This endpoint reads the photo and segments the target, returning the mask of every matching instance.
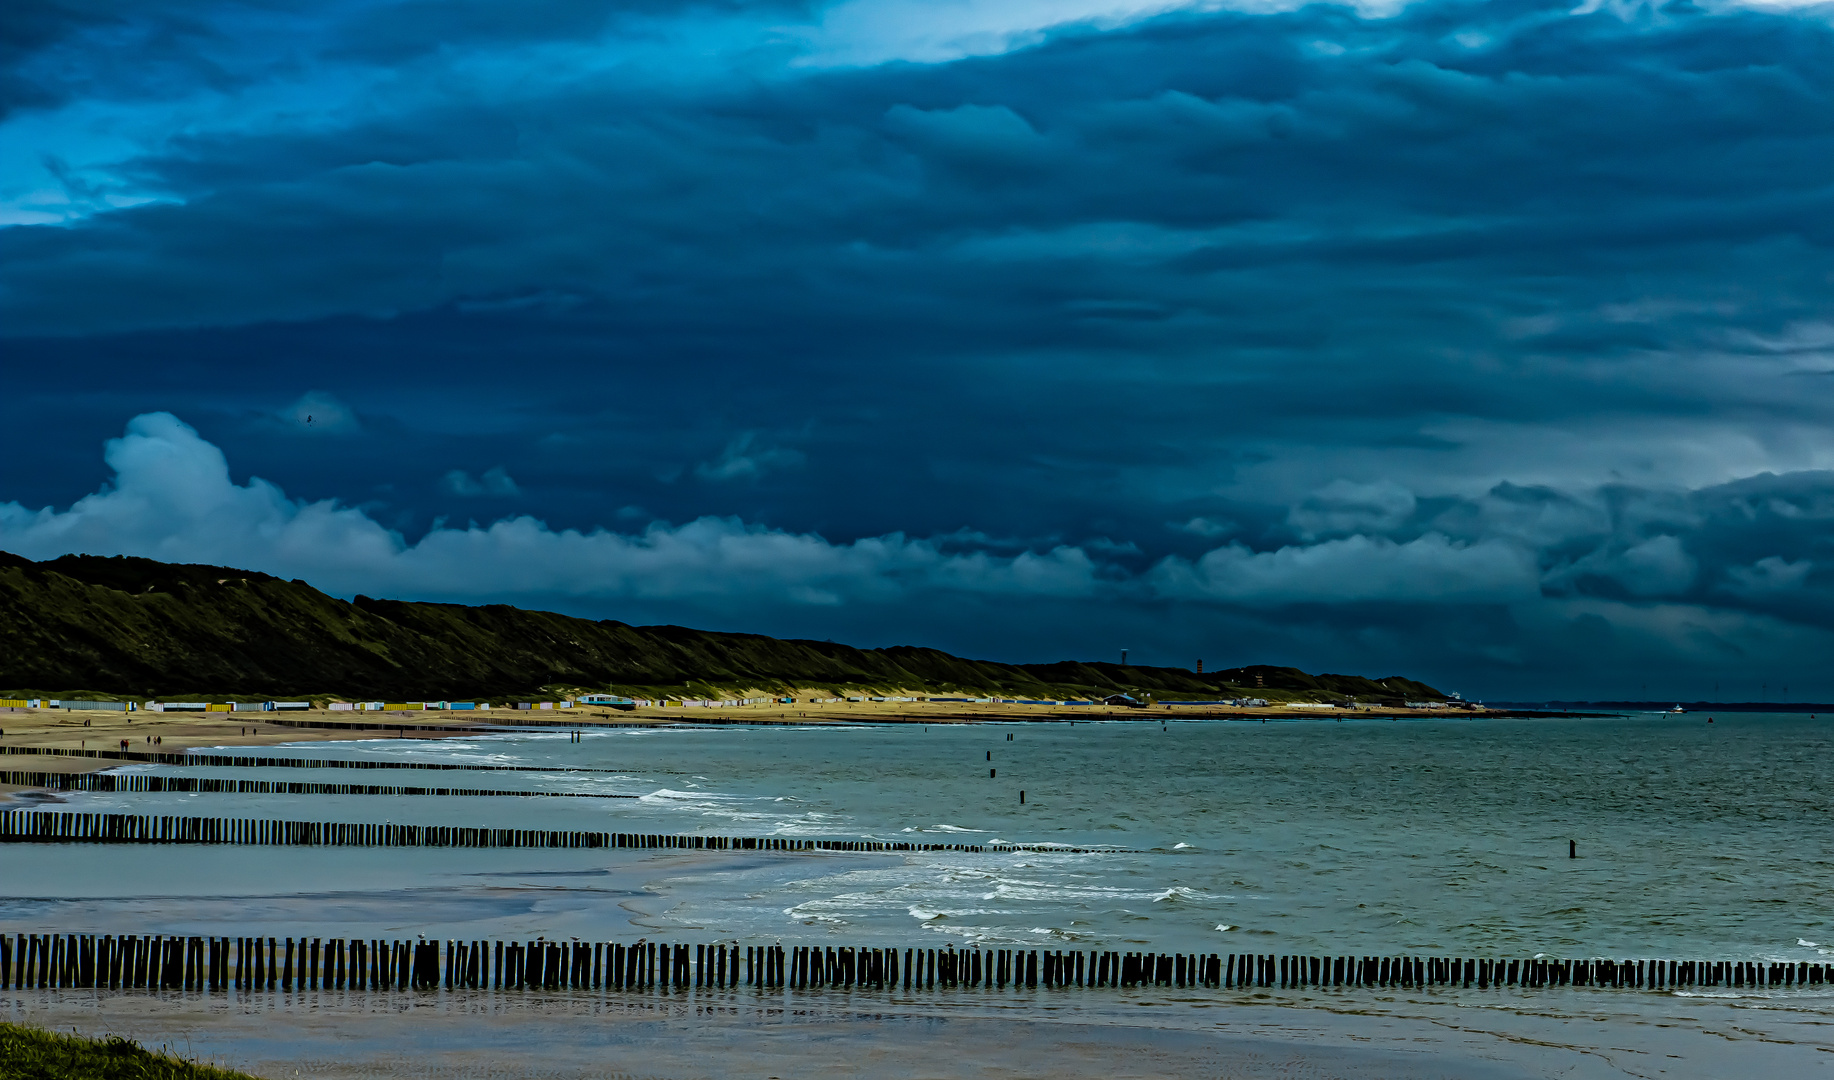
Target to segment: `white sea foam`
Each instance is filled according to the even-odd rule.
[[[1195,890],[1185,887],[1171,887],[1153,897],[1154,903],[1196,898],[1202,894],[1201,890]]]
[[[641,797],[643,801],[663,802],[672,801],[690,801],[699,803],[711,800],[728,801],[740,801],[749,797],[705,791],[692,791],[661,788]]]
[[[808,904],[799,904],[783,909],[782,914],[793,920],[806,923],[810,922],[837,925],[845,925],[850,920],[817,910]]]

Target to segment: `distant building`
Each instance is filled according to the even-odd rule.
[[[1108,696],[1102,699],[1102,705],[1119,706],[1137,708],[1147,708],[1147,703],[1128,694],[1122,693]]]

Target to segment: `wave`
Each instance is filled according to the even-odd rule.
[[[1053,903],[1080,901],[1109,905],[1135,902],[1156,902],[1168,899],[1183,899],[1178,890],[1151,891],[1089,884],[1062,884],[1002,881],[996,884],[992,892],[984,895],[982,899]],[[1187,896],[1199,895],[1186,891]]]
[[[1161,902],[1194,899],[1203,895],[1202,890],[1195,890],[1185,887],[1171,887],[1153,897],[1153,902],[1157,903]]]
[[[698,790],[688,791],[660,788],[646,795],[640,796],[640,800],[662,802],[701,801],[713,800],[729,802],[750,801],[750,797]]]
[[[836,925],[847,925],[849,920],[841,917],[825,914],[811,910],[806,910],[811,905],[805,904],[799,904],[782,910],[784,915],[796,921],[805,923],[812,922]]]

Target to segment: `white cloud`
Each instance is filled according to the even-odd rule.
[[[462,528],[437,526],[412,545],[364,511],[332,501],[301,502],[259,477],[236,485],[223,453],[169,413],[136,416],[104,451],[114,481],[62,511],[0,503],[0,547],[37,560],[74,552],[229,565],[305,579],[328,591],[469,601],[551,602],[558,597],[716,603],[726,611],[754,605],[836,605],[964,596],[1076,599],[1113,605],[1181,600],[1240,610],[1276,610],[1292,604],[1507,604],[1525,614],[1547,589],[1578,599],[1589,579],[1607,578],[1644,604],[1687,592],[1702,572],[1682,535],[1668,532],[1633,540],[1593,533],[1599,522],[1565,498],[1531,492],[1497,500],[1487,527],[1458,536],[1434,530],[1407,540],[1361,533],[1260,551],[1236,541],[1192,559],[1169,555],[1141,574],[1123,569],[1136,547],[1100,539],[1012,553],[969,531],[923,539],[897,533],[842,542],[709,516],[680,525],[657,522],[632,532],[557,530],[528,515]],[[1412,493],[1379,485],[1335,485],[1311,501],[1312,527],[1383,526],[1412,511]],[[1814,566],[1773,556],[1711,574],[1721,588],[1751,600],[1803,590]],[[462,494],[514,493],[514,481],[499,467],[474,478],[462,471],[447,475],[447,488]],[[1619,507],[1619,516],[1636,522],[1680,517],[1666,494],[1648,511]],[[1582,532],[1583,554],[1555,556],[1577,540],[1550,525],[1563,521]],[[1183,531],[1221,535],[1220,528],[1196,518]],[[747,456],[747,443],[735,441],[732,460]]]
[[[1232,10],[1263,15],[1302,8],[1308,0],[846,0],[827,8],[814,26],[781,28],[783,36],[807,43],[800,63],[813,66],[866,66],[900,60],[921,63],[943,63],[971,56],[994,55],[1040,42],[1053,30],[1077,25],[1113,29],[1180,10],[1205,11]],[[1407,0],[1353,0],[1349,5],[1366,17],[1384,17],[1405,8]]]
[[[1621,546],[1609,544],[1595,549],[1568,565],[1557,567],[1547,573],[1544,580],[1551,588],[1562,589],[1588,577],[1610,578],[1632,596],[1643,598],[1673,597],[1689,591],[1697,576],[1698,566],[1678,536],[1666,533]]]
[[[1610,570],[1633,595],[1644,596],[1674,595],[1685,591],[1693,583],[1697,568],[1695,560],[1686,552],[1679,537],[1671,535],[1661,535],[1641,542],[1626,549],[1614,562]]]
[[[1408,489],[1390,480],[1362,483],[1339,479],[1312,493],[1289,511],[1289,523],[1306,539],[1362,533],[1383,533],[1399,528],[1411,518],[1417,505],[1415,495]]]
[[[1174,531],[1187,533],[1207,539],[1217,539],[1235,532],[1238,527],[1234,522],[1213,520],[1202,516],[1195,516],[1184,523],[1168,523],[1167,527]]]
[[[1750,598],[1759,598],[1798,593],[1807,587],[1809,575],[1814,569],[1814,563],[1806,558],[1791,562],[1776,556],[1770,556],[1758,560],[1749,566],[1728,566],[1726,573],[1730,583],[1729,591]]]
[[[945,554],[932,542],[895,534],[840,543],[710,516],[678,526],[657,523],[636,534],[555,530],[530,516],[508,518],[483,527],[435,528],[413,545],[360,510],[328,501],[298,502],[264,479],[233,484],[224,454],[171,414],[157,413],[134,417],[122,438],[109,440],[104,457],[115,472],[115,483],[60,512],[0,503],[0,547],[37,560],[68,553],[131,554],[169,561],[216,563],[306,579],[331,592],[472,599],[557,596],[679,599],[745,597],[802,604],[835,604],[853,600],[891,601],[918,591],[1047,596],[1089,595],[1099,588],[1094,561],[1083,550],[1069,546],[1006,557],[983,553]]]
[[[1339,604],[1365,602],[1506,602],[1536,597],[1539,589],[1533,552],[1496,540],[1461,545],[1440,534],[1430,533],[1405,543],[1360,535],[1307,546],[1290,546],[1258,553],[1238,543],[1217,549],[1191,562],[1171,556],[1159,564],[1147,575],[1153,592],[1166,598],[1219,600],[1254,605],[1301,603]]]
[[[717,459],[695,465],[694,473],[702,479],[716,481],[739,480],[755,480],[770,472],[800,467],[806,458],[801,452],[789,449],[758,445],[756,432],[744,432],[733,438]]]
[[[441,487],[449,493],[466,497],[505,497],[520,494],[519,487],[503,467],[499,466],[488,470],[475,479],[463,470],[452,470],[442,478]]]

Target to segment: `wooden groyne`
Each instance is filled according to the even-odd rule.
[[[0,989],[39,988],[180,990],[201,992],[332,990],[459,990],[678,991],[696,988],[1025,991],[1076,988],[1222,990],[1394,988],[1530,989],[1578,987],[1672,990],[1694,987],[1782,988],[1834,983],[1834,964],[1640,959],[1523,959],[1397,956],[1324,956],[810,946],[553,941],[417,940],[62,934],[20,934],[0,937]]]
[[[1008,852],[1117,853],[1117,848],[1074,848],[1051,845],[918,843],[898,841],[844,840],[518,829],[366,823],[3,810],[0,814],[0,843],[173,843],[287,846],[490,848],[592,848],[823,852]]]
[[[182,766],[207,766],[249,768],[267,768],[514,772],[549,773],[617,773],[621,770],[570,766],[520,766],[398,761],[332,759],[239,755],[195,751],[174,753],[21,746],[0,746],[0,756],[52,756]]]
[[[63,791],[326,795],[443,796],[464,797],[547,797],[609,799],[638,799],[636,794],[424,787],[222,779],[139,774],[80,773],[76,774],[0,770],[0,784]]]

